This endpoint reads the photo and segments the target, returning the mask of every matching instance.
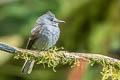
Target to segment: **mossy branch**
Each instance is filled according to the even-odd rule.
[[[71,52],[61,51],[56,52],[60,54],[61,53],[62,54],[67,58],[71,58],[72,57],[77,59],[90,60],[98,61],[98,63],[101,62],[105,61],[104,62],[114,66],[120,67],[119,63],[120,65],[120,60],[116,59],[106,56],[100,54],[86,53],[79,53]],[[37,58],[38,57],[42,54],[45,53],[49,52],[47,51],[42,51],[39,53],[38,51],[30,50],[22,49],[10,46],[6,45],[8,44],[0,43],[0,50],[3,51],[8,52],[12,54],[23,54],[23,53],[27,55],[32,55]]]
[[[101,63],[99,64],[103,65],[103,71],[104,77],[103,75],[103,80],[108,79],[111,75],[112,77],[115,76],[115,79],[119,79],[120,78],[116,78],[115,73],[116,75],[120,74],[120,60],[116,59],[106,56],[100,54],[86,53],[79,53],[71,52],[61,51],[57,51],[56,48],[51,50],[38,52],[39,51],[32,50],[28,50],[14,47],[10,46],[9,46],[6,44],[0,43],[0,50],[3,51],[13,54],[17,55],[15,57],[15,58],[19,58],[26,59],[30,57],[30,58],[34,58],[36,60],[37,64],[43,63],[41,64],[48,64],[48,67],[53,67],[53,69],[55,72],[54,68],[59,64],[77,64],[79,63],[79,59],[85,60],[91,62],[91,66],[94,63]],[[113,75],[110,74],[111,70],[115,70],[113,72]],[[106,72],[107,70],[107,74]]]

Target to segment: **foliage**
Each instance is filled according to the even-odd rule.
[[[9,43],[9,44],[25,48],[31,28],[33,27],[37,18],[38,17],[43,14],[47,11],[50,10],[56,14],[57,18],[66,20],[66,24],[61,24],[60,27],[61,31],[61,35],[57,45],[59,47],[63,46],[67,51],[82,52],[100,53],[104,54],[120,59],[119,53],[120,53],[120,23],[120,0],[0,0],[0,41],[2,42]],[[0,62],[1,63],[0,68],[0,76],[1,80],[14,80],[18,79],[25,80],[55,80],[57,79],[53,77],[57,75],[58,79],[62,78],[62,80],[66,80],[67,75],[69,73],[68,70],[68,66],[57,67],[58,71],[58,73],[53,73],[48,69],[44,70],[43,68],[40,70],[41,66],[41,64],[39,67],[35,68],[35,70],[39,69],[40,71],[38,72],[34,72],[32,73],[34,74],[29,77],[18,74],[16,74],[23,64],[22,60],[19,60],[15,62],[11,57],[12,56],[7,56],[6,58],[2,55],[5,53],[1,53],[0,55],[2,60]],[[88,73],[91,72],[91,67],[86,74],[86,80],[97,80],[101,79],[94,73],[96,72]],[[114,72],[114,68],[110,67],[104,69],[105,70],[113,70]],[[96,63],[94,67],[95,70],[97,68]],[[39,75],[41,77],[36,77],[35,75]],[[46,75],[42,74],[43,71]],[[15,73],[9,73],[13,71]],[[63,73],[67,74],[64,76]],[[7,68],[8,71],[6,71]],[[96,77],[93,76],[96,75]]]

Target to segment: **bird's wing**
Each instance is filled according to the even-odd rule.
[[[27,44],[26,49],[31,49],[32,47],[32,46],[38,37],[40,30],[40,26],[36,27],[34,27],[31,32],[31,35]]]

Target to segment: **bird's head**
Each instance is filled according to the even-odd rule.
[[[41,23],[53,25],[64,22],[65,24],[65,21],[57,19],[56,18],[54,14],[50,11],[48,11],[48,12],[41,16],[40,19],[39,19],[36,21]]]

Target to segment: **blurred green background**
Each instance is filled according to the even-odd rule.
[[[106,55],[120,59],[120,6],[120,0],[0,0],[0,42],[3,42],[13,46],[24,48],[25,48],[28,38],[30,34],[30,31],[34,25],[37,18],[49,10],[56,14],[56,18],[64,20],[67,22],[64,24],[60,24],[61,34],[60,38],[56,45],[58,47],[63,47],[68,51],[77,52],[81,52],[98,53]],[[57,72],[53,72],[52,68],[48,68],[46,65],[46,68],[43,68],[43,65],[35,65],[33,72],[29,75],[24,75],[20,73],[21,68],[24,62],[24,60],[15,60],[11,54],[7,54],[4,52],[0,52],[0,80],[68,80],[68,76],[71,68],[67,65],[59,65],[56,69]],[[101,67],[97,64],[92,67],[88,66],[88,68],[84,77],[84,80],[101,80],[101,73],[100,75]]]

